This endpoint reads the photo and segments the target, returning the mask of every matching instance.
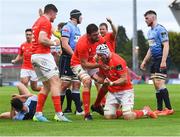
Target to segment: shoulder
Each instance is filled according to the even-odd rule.
[[[156,29],[159,31],[166,31],[167,32],[166,28],[163,26],[159,24],[156,26]]]
[[[117,64],[121,64],[126,65],[126,62],[122,57],[115,53],[112,53],[112,58],[114,63]]]
[[[101,44],[105,43],[105,38],[104,38],[101,36],[99,36],[99,40],[98,43]]]

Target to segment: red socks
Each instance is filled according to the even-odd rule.
[[[104,96],[106,95],[107,91],[107,86],[102,86],[99,91],[95,102],[94,105],[95,107],[101,105],[99,104],[104,102],[104,105],[106,100]]]
[[[52,99],[55,110],[55,112],[62,112],[61,105],[61,100],[60,96],[52,96]]]
[[[122,110],[117,110],[116,113],[117,118],[121,117],[123,115]]]
[[[42,112],[45,101],[46,101],[47,95],[40,93],[38,95],[38,99],[36,108],[36,112]]]
[[[85,115],[89,113],[90,113],[90,92],[88,91],[83,91],[82,94],[83,103],[84,107]]]
[[[132,112],[136,113],[136,119],[139,118],[143,117],[144,115],[143,111],[141,110],[135,110]]]

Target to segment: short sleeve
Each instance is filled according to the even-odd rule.
[[[23,50],[22,49],[23,45],[22,44],[18,50],[18,54],[20,55],[23,55]]]
[[[168,35],[168,34],[167,30],[163,27],[162,26],[159,30],[159,37],[161,42],[164,42],[169,40]]]
[[[70,37],[70,33],[71,31],[69,26],[66,25],[62,28],[61,33],[62,37],[68,37],[69,38]]]
[[[43,22],[42,23],[40,29],[40,31],[43,31],[47,33],[48,35],[50,31],[51,33],[51,23],[50,23],[46,21],[45,21]]]

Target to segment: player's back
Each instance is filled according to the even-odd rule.
[[[33,43],[32,49],[32,53],[35,54],[45,54],[50,53],[50,47],[48,46],[43,45],[40,43],[39,42],[39,33],[42,31],[48,34],[47,35],[47,36],[50,40],[52,33],[52,28],[51,23],[45,16],[41,16],[35,23],[32,28],[33,32],[33,36],[32,45]]]

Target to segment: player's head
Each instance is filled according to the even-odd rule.
[[[57,27],[58,31],[62,31],[61,30],[66,23],[65,22],[61,22],[57,25],[58,29]]]
[[[58,10],[55,5],[51,4],[47,4],[44,9],[44,14],[48,15],[50,19],[50,22],[54,22],[54,20],[56,17]]]
[[[105,63],[107,63],[109,61],[110,57],[110,51],[107,45],[105,44],[101,44],[99,45],[98,45],[96,49],[96,53],[99,59],[103,61]]]
[[[93,41],[93,43],[99,41],[99,34],[98,27],[94,24],[89,24],[86,29],[87,36],[88,36],[92,43]]]
[[[75,19],[77,22],[77,24],[81,24],[82,20],[82,14],[79,10],[75,9],[71,11],[70,14],[70,18],[71,20]]]
[[[105,36],[108,31],[108,25],[105,23],[101,23],[99,26],[99,28],[101,36]]]
[[[31,42],[32,40],[32,30],[33,29],[29,28],[25,30],[25,34],[27,42]]]
[[[157,20],[157,16],[156,12],[152,10],[148,10],[144,15],[145,19],[145,23],[146,22],[148,26],[153,26],[156,20]]]
[[[23,110],[23,103],[20,99],[16,98],[13,98],[11,101],[11,105],[17,112],[18,110],[18,112]]]

